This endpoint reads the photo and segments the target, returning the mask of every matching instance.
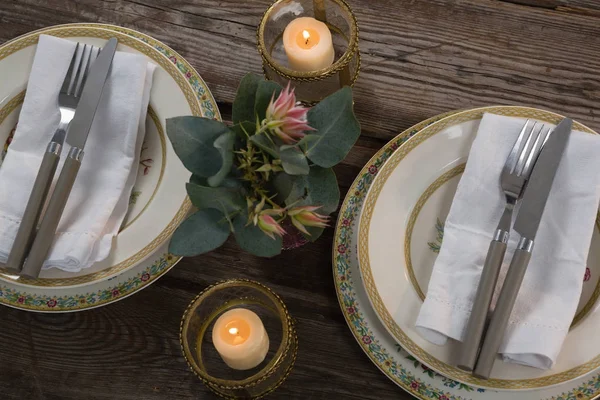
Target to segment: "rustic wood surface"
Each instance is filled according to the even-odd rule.
[[[292,376],[270,398],[293,399],[374,399],[411,397],[377,370],[354,340],[339,309],[332,278],[331,247],[333,232],[330,228],[318,242],[267,261],[242,253],[233,242],[207,255],[185,259],[155,284],[128,299],[95,310],[61,315],[36,314],[5,308],[0,309],[0,399],[185,399],[214,397],[188,369],[179,349],[178,332],[180,318],[189,301],[207,285],[225,278],[242,277],[262,281],[280,294],[299,323],[300,351]],[[600,129],[600,3],[594,0],[418,0],[348,0],[358,16],[363,67],[355,89],[356,110],[364,132],[345,162],[336,168],[343,195],[362,166],[387,141],[406,128],[426,118],[453,109],[496,104],[517,104],[544,108],[569,115],[595,129]],[[122,25],[151,35],[178,51],[198,70],[211,89],[226,119],[239,79],[248,71],[261,72],[261,61],[255,47],[255,29],[270,0],[7,0],[0,2],[0,43],[30,31],[51,25],[76,22],[95,22]]]

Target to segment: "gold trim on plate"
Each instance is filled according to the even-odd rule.
[[[161,67],[172,77],[184,94],[193,115],[202,116],[200,104],[193,90],[174,64],[151,46],[161,43],[145,35],[144,36],[149,44],[128,34],[133,31],[116,26],[100,24],[69,24],[40,29],[26,34],[7,42],[0,47],[0,60],[22,49],[36,44],[40,35],[45,34],[63,38],[70,37],[88,37],[106,39],[116,37],[119,43],[132,48],[145,55]],[[17,283],[33,286],[44,287],[74,286],[103,279],[124,271],[141,261],[155,250],[161,244],[170,237],[176,228],[183,220],[191,208],[191,201],[186,197],[175,216],[157,237],[137,253],[116,265],[101,271],[82,276],[72,278],[50,279],[46,278],[28,279],[21,277]],[[181,57],[179,59],[189,70],[197,73],[194,68]],[[217,106],[213,99],[209,96],[217,117],[220,119]],[[3,275],[2,279],[15,282]],[[172,50],[168,49],[174,54],[179,55]],[[164,44],[160,45],[167,48]]]
[[[165,134],[159,118],[153,108],[149,104],[147,114],[151,119],[156,127],[158,134],[161,147],[161,166],[159,178],[151,196],[142,209],[134,219],[130,221],[119,230],[119,233],[121,233],[136,221],[146,210],[154,198],[162,181],[162,180],[166,166],[166,143]],[[24,90],[8,102],[0,110],[0,124],[2,124],[7,117],[20,105],[23,103],[26,91]],[[11,277],[4,276],[4,279],[17,281]],[[11,272],[5,270],[0,267],[0,272]]]
[[[464,172],[465,164],[461,164],[440,176],[430,185],[420,197],[415,206],[412,212],[407,225],[405,244],[405,259],[407,271],[411,282],[420,299],[424,302],[425,295],[417,279],[412,265],[411,250],[412,234],[416,221],[421,210],[433,193],[448,181]]]
[[[157,129],[161,147],[161,168],[158,181],[151,196],[142,209],[134,219],[128,222],[119,230],[119,234],[122,232],[134,223],[146,210],[149,206],[153,200],[159,188],[163,178],[166,165],[166,142],[165,133],[159,118],[154,109],[149,105],[148,107],[147,114],[151,119],[155,125]]]
[[[462,163],[439,177],[426,189],[417,202],[412,212],[407,225],[404,245],[405,251],[405,259],[408,275],[411,282],[421,301],[424,301],[426,297],[417,279],[413,268],[411,251],[412,235],[414,227],[422,209],[430,197],[443,185],[453,178],[463,173],[467,163]],[[600,296],[600,277],[599,277],[594,290],[590,298],[583,308],[575,315],[571,324],[571,328],[584,318],[591,310]],[[600,232],[600,213],[598,213],[596,220],[596,227]]]
[[[538,378],[526,379],[492,379],[486,380],[475,377],[468,373],[441,361],[428,353],[409,338],[397,324],[385,306],[375,284],[370,264],[368,245],[370,224],[377,199],[388,178],[402,160],[421,143],[450,126],[482,118],[484,113],[493,113],[499,115],[535,119],[554,124],[558,124],[564,117],[558,114],[543,110],[532,108],[513,106],[494,106],[479,108],[465,111],[454,114],[426,127],[410,139],[406,143],[390,156],[389,160],[383,166],[373,184],[365,200],[360,218],[358,242],[358,256],[361,273],[366,291],[377,314],[388,330],[396,339],[402,347],[424,363],[443,375],[455,380],[482,387],[494,389],[525,389],[538,388],[563,383],[581,376],[600,366],[600,354],[590,361],[579,366],[560,373]],[[573,129],[593,134],[597,133],[578,122],[574,122]]]

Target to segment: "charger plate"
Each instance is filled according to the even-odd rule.
[[[374,308],[388,330],[404,348],[435,370],[451,378],[473,385],[501,390],[515,390],[537,388],[563,383],[588,373],[600,366],[600,343],[591,339],[600,323],[600,313],[592,312],[598,296],[597,285],[587,285],[580,302],[575,325],[568,335],[555,365],[548,371],[502,362],[498,358],[489,380],[479,379],[452,366],[458,344],[450,340],[446,346],[433,345],[422,338],[413,327],[426,291],[436,254],[433,250],[437,249],[443,238],[443,225],[483,114],[487,112],[508,116],[528,118],[552,124],[558,123],[563,117],[547,111],[523,107],[506,106],[502,107],[488,107],[464,111],[445,118],[420,132],[391,157],[379,173],[368,194],[360,221],[359,238],[359,261],[366,289]],[[587,265],[596,282],[600,272],[600,234],[596,228]],[[596,133],[579,123],[574,123],[574,129]]]
[[[390,379],[417,398],[446,400],[455,399],[502,399],[506,397],[506,392],[478,387],[443,376],[421,362],[402,348],[380,320],[371,304],[361,276],[357,253],[358,233],[358,219],[361,214],[367,193],[386,162],[398,149],[403,149],[408,139],[419,133],[425,128],[457,112],[452,112],[428,119],[406,130],[383,147],[364,167],[350,188],[341,208],[336,228],[333,251],[333,271],[336,290],[342,311],[353,335],[370,360]],[[600,376],[596,370],[586,375],[554,386],[511,392],[510,396],[516,399],[551,399],[558,400],[591,399],[600,395]],[[425,241],[426,250],[435,257],[435,251],[439,250],[438,233],[434,223]],[[584,287],[589,296],[598,291],[598,275],[590,272],[586,276]],[[398,243],[396,248],[402,247],[403,243]]]
[[[118,50],[142,54],[159,67],[155,71],[146,126],[147,132],[141,155],[138,177],[132,193],[128,215],[113,244],[113,248],[108,259],[78,273],[67,273],[56,269],[44,270],[39,279],[25,279],[13,276],[0,269],[0,303],[19,308],[41,311],[66,311],[79,310],[113,302],[144,287],[173,266],[180,259],[167,254],[167,243],[174,230],[186,215],[191,206],[185,191],[185,184],[190,174],[179,161],[165,135],[165,118],[181,115],[193,115],[221,119],[216,103],[205,83],[195,70],[177,53],[162,43],[146,35],[129,29],[103,24],[70,24],[46,28],[23,35],[0,46],[0,147],[1,152],[5,153],[17,123],[29,73],[39,35],[46,34],[101,46],[109,37],[116,37],[119,42]]]

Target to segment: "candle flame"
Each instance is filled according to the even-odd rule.
[[[229,329],[229,333],[232,335],[237,335],[238,333],[238,329],[234,327],[233,327]]]
[[[307,45],[310,37],[310,33],[306,30],[303,30],[302,34],[304,39],[305,39],[305,42]]]

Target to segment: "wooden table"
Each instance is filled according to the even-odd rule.
[[[296,365],[287,382],[270,398],[293,399],[361,399],[410,398],[371,363],[354,340],[339,309],[332,278],[331,253],[333,229],[328,229],[318,242],[265,261],[241,252],[233,241],[207,255],[185,259],[151,287],[120,302],[94,310],[60,315],[35,314],[6,308],[0,309],[0,399],[172,399],[215,398],[187,368],[179,347],[178,334],[180,317],[190,300],[207,285],[225,278],[244,277],[265,283],[281,295],[298,322],[300,349]],[[362,136],[345,161],[335,169],[344,194],[364,163],[385,143],[406,128],[426,118],[452,109],[501,104],[515,104],[539,107],[566,114],[595,129],[600,130],[600,4],[594,0],[411,0],[348,0],[358,16],[363,67],[355,89],[356,111],[362,125]],[[7,0],[0,2],[0,42],[5,41],[32,30],[56,24],[79,22],[99,22],[126,26],[154,36],[179,52],[198,70],[211,89],[226,120],[231,114],[231,104],[239,79],[248,71],[261,72],[261,61],[255,46],[255,29],[270,0]]]

